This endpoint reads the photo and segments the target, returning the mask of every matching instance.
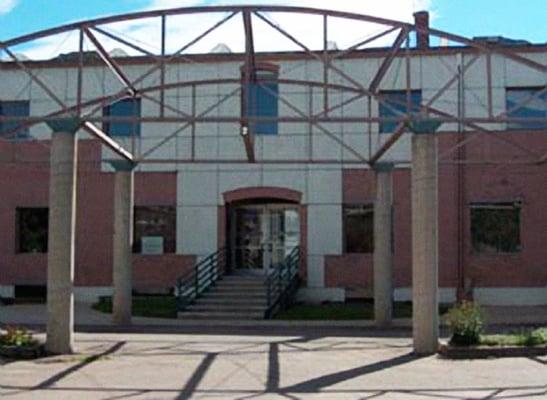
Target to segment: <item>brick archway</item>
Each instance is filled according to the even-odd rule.
[[[272,199],[286,201],[292,203],[301,203],[302,197],[302,193],[298,191],[286,188],[278,187],[248,187],[244,188],[241,188],[225,192],[223,194],[224,203],[227,204],[242,201],[247,201],[255,199]]]

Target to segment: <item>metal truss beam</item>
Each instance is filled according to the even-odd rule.
[[[255,132],[248,119],[249,103],[257,100],[251,97],[251,84],[256,84],[257,80],[255,55],[253,33],[251,15],[246,9],[243,13],[243,18],[245,37],[245,70],[244,72],[242,93],[243,99],[242,106],[243,120],[241,133],[244,143],[245,149],[249,162],[255,162],[254,145],[254,138]]]
[[[101,140],[102,143],[119,155],[123,158],[129,161],[134,162],[134,158],[132,154],[126,150],[119,144],[92,123],[87,121],[82,124],[82,126],[84,129],[97,138]]]
[[[402,45],[408,36],[408,29],[402,27],[394,42],[390,49],[389,54],[385,57],[376,74],[373,78],[370,84],[368,89],[371,93],[375,93],[378,89],[383,78],[388,71],[393,61],[397,55]]]
[[[125,74],[118,64],[115,61],[108,53],[99,41],[87,27],[84,27],[83,30],[87,36],[93,44],[97,50],[99,54],[102,59],[112,72],[117,78],[127,89],[128,93],[132,96],[136,95],[137,91],[130,80]]]
[[[519,121],[518,117],[508,117],[514,110],[524,106],[543,94],[547,88],[498,115],[493,113],[492,70],[492,57],[498,55],[545,74],[547,66],[522,55],[519,49],[487,44],[449,33],[406,23],[357,14],[300,7],[276,6],[219,6],[215,7],[195,7],[141,12],[74,23],[22,36],[3,42],[0,46],[20,69],[59,106],[60,110],[38,117],[30,117],[23,120],[20,126],[7,134],[13,134],[34,124],[68,113],[76,114],[86,121],[84,128],[93,132],[106,145],[116,151],[120,146],[91,123],[111,120],[110,117],[94,117],[104,106],[126,96],[128,91],[132,97],[137,93],[160,106],[160,115],[134,118],[133,122],[149,122],[153,123],[182,122],[182,126],[143,155],[143,159],[188,127],[192,127],[194,141],[196,122],[239,122],[249,130],[243,139],[249,161],[255,161],[252,129],[244,106],[242,117],[207,116],[209,112],[236,93],[238,89],[200,114],[196,114],[196,87],[203,85],[237,85],[244,99],[249,99],[249,83],[255,83],[256,57],[253,38],[252,15],[255,15],[303,49],[306,54],[323,64],[323,82],[301,80],[277,79],[277,84],[304,85],[312,94],[315,87],[323,89],[324,98],[323,110],[312,115],[313,108],[306,114],[281,96],[276,97],[298,116],[280,116],[272,119],[279,122],[302,122],[314,126],[332,138],[361,161],[372,164],[380,159],[405,132],[405,124],[413,118],[410,106],[410,90],[411,86],[409,35],[411,31],[435,36],[468,46],[464,51],[474,55],[462,68],[463,73],[482,55],[486,57],[486,118],[459,118],[432,106],[458,79],[457,73],[419,109],[423,116],[446,122],[456,122],[474,131],[476,135],[490,135],[496,140],[507,144],[531,156],[537,156],[540,163],[546,162],[547,154],[540,157],[536,151],[485,128],[479,124]],[[223,79],[166,83],[165,66],[176,59],[195,62],[185,57],[183,53],[239,13],[242,17],[245,36],[245,79]],[[79,32],[80,39],[78,59],[76,104],[68,106],[31,68],[32,64],[19,60],[13,52],[13,47],[46,37],[75,30]],[[381,121],[370,116],[371,98],[392,110],[399,124],[394,134],[367,160],[321,124],[327,122],[353,123]],[[398,34],[369,85],[365,87],[334,63],[365,45],[398,30]],[[105,63],[124,86],[123,91],[83,102],[83,75],[85,64],[83,42],[85,36],[90,40]],[[219,21],[168,56],[166,52],[166,21],[169,16],[199,14],[201,13],[225,14]],[[320,16],[323,20],[323,53],[313,52],[299,40],[263,15],[288,12]],[[327,50],[328,22],[329,17],[341,18],[383,25],[384,30],[341,51]],[[108,31],[107,24],[156,17],[161,19],[161,51],[159,55]],[[401,57],[405,40],[407,106],[405,113],[396,109],[378,92],[382,81],[396,57]],[[129,79],[123,65],[109,55],[94,32],[101,34],[149,57],[154,65],[134,80]],[[187,113],[165,103],[165,91],[181,87],[192,87],[192,114]],[[364,97],[368,98],[369,113],[367,117],[353,116],[332,117],[331,113]],[[352,95],[333,105],[329,105],[329,90],[339,90]],[[329,69],[345,79],[347,85],[329,83]],[[145,79],[159,70],[160,85],[143,85]],[[176,116],[165,116],[165,110],[171,111]],[[252,115],[251,122],[263,120]],[[159,92],[159,100],[150,94]]]

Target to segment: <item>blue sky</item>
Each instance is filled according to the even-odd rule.
[[[371,6],[371,14],[394,19],[410,19],[413,11],[425,7],[429,9],[433,15],[431,25],[435,28],[467,36],[498,35],[541,43],[547,42],[547,30],[545,22],[547,18],[547,0],[427,0],[338,0],[335,4],[345,10],[361,12]],[[4,40],[24,34],[70,22],[101,16],[142,10],[153,7],[170,7],[214,3],[245,3],[245,0],[224,1],[220,0],[90,0],[0,0],[0,39]],[[282,2],[294,5],[317,5],[334,4],[329,0],[276,0],[261,2],[265,4],[276,2]]]

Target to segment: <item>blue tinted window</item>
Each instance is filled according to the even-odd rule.
[[[3,116],[10,116],[25,117],[29,116],[29,101],[4,101],[0,102],[0,114]],[[0,136],[4,136],[17,129],[23,122],[18,121],[0,121]],[[15,134],[10,136],[9,138],[16,139],[23,139],[29,137],[28,127],[20,130]]]
[[[543,118],[543,121],[528,121],[524,120],[516,121],[512,121],[507,124],[508,129],[523,129],[538,130],[547,129],[547,124],[546,120],[547,114],[547,93],[537,94],[544,88],[512,88],[506,90],[506,109],[508,118]],[[523,103],[527,103],[521,106],[519,105]]]
[[[381,92],[381,95],[389,107],[385,104],[381,103],[379,105],[379,118],[396,118],[402,116],[391,109],[399,111],[403,114],[407,113],[407,91],[390,91],[388,92]],[[410,92],[411,104],[411,114],[418,114],[421,101],[421,91],[415,90]],[[394,132],[398,124],[396,121],[386,121],[380,123],[380,133],[389,133]]]
[[[259,83],[251,83],[248,91],[249,95],[249,100],[246,105],[247,116],[252,117],[278,117],[278,86],[277,82],[266,81]],[[274,135],[278,133],[278,125],[277,121],[269,121],[265,122],[257,122],[251,123],[251,128],[253,132],[257,134]],[[272,73],[260,74],[257,78],[260,82],[260,79],[267,80],[275,79],[276,75]]]
[[[122,117],[128,117],[135,116],[140,117],[141,113],[141,104],[140,99],[134,99],[130,98],[121,100],[104,108],[103,111],[103,116]],[[109,136],[130,137],[133,135],[133,131],[135,132],[135,136],[140,136],[140,122],[136,121],[135,124],[131,122],[107,122],[103,124],[103,129]]]

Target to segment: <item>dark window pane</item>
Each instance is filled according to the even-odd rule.
[[[130,117],[135,116],[140,117],[141,113],[141,103],[140,99],[128,98],[130,99],[124,99],[103,108],[103,115],[106,117],[110,116],[113,117]],[[135,123],[131,122],[107,122],[103,124],[103,129],[109,136],[126,137],[131,137],[134,130],[135,136],[139,137],[141,133],[140,130],[140,122],[136,121]]]
[[[387,104],[381,103],[379,105],[379,118],[396,118],[401,116],[392,110],[396,110],[404,114],[407,113],[407,91],[385,91],[380,93]],[[421,97],[421,91],[415,90],[410,92],[410,101],[411,99],[410,109],[412,114],[416,114],[420,111]],[[394,132],[398,124],[396,121],[386,121],[380,123],[380,133],[389,133]]]
[[[48,208],[16,208],[17,232],[17,252],[22,253],[46,253],[48,244]]]
[[[345,253],[372,253],[374,248],[373,237],[373,207],[370,205],[358,205],[356,206],[344,206],[343,211],[343,218]]]
[[[507,253],[511,253],[520,251],[520,209],[512,205],[504,204],[491,204],[489,205],[476,205],[471,207],[471,229],[472,245],[473,251],[483,253],[493,253],[498,252]]]
[[[176,208],[173,206],[139,206],[134,208],[134,253],[142,253],[142,237],[163,237],[163,253],[176,253]]]
[[[30,110],[29,101],[4,101],[0,102],[0,114],[3,116],[10,116],[25,117],[29,116]],[[22,123],[18,121],[0,121],[0,136],[4,136],[10,132],[16,130]],[[29,137],[29,133],[28,128],[19,130],[16,135],[10,136],[10,139],[24,139]]]
[[[249,97],[245,105],[245,111],[248,117],[278,117],[278,83],[271,80],[277,80],[277,74],[260,70],[257,74],[257,83],[250,83],[248,92]],[[251,122],[251,128],[255,134],[276,135],[278,132],[278,125],[277,121],[265,121],[263,122]]]
[[[543,88],[512,88],[506,90],[506,109],[508,118],[528,118],[532,119],[543,118],[543,121],[525,121],[527,120],[512,121],[507,124],[508,129],[521,129],[540,130],[547,129],[547,93],[538,94]],[[522,103],[527,103],[521,106]]]

